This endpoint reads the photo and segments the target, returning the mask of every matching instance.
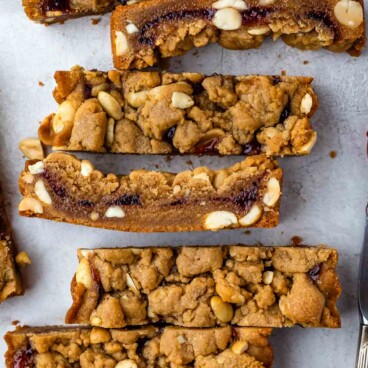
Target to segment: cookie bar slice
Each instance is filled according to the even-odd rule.
[[[8,348],[6,355],[6,368],[32,367],[38,368],[45,367],[79,367],[83,368],[92,367],[139,368],[159,367],[166,368],[175,367],[228,368],[232,367],[241,368],[271,368],[273,364],[273,352],[268,340],[271,330],[259,328],[234,328],[228,327],[205,329],[193,329],[169,327],[158,328],[150,326],[141,329],[121,330],[111,330],[100,328],[92,328],[74,327],[70,328],[52,327],[21,328],[13,332],[8,332],[5,337]]]
[[[71,285],[73,304],[66,316],[66,322],[113,328],[151,323],[168,323],[188,327],[210,327],[229,323],[240,326],[277,327],[287,327],[299,324],[305,327],[324,327],[335,328],[340,326],[340,317],[335,305],[341,289],[336,270],[338,256],[336,250],[318,247],[265,247],[225,246],[221,247],[130,248],[83,250],[78,251],[79,265]]]
[[[363,0],[319,0],[206,0],[179,1],[174,0],[153,0],[135,4],[129,7],[118,6],[113,13],[111,20],[111,35],[114,64],[117,69],[142,68],[154,65],[157,61],[157,55],[164,58],[180,55],[195,47],[201,47],[215,41],[227,49],[247,49],[259,47],[268,35],[276,39],[280,37],[289,45],[303,49],[317,49],[323,47],[335,52],[347,51],[353,55],[359,55],[365,43],[365,30],[363,10]]]
[[[6,216],[1,187],[0,188],[0,302],[4,301],[6,298],[17,295],[23,294],[23,288],[21,280],[15,260],[15,251],[8,221]]]
[[[113,8],[119,4],[123,4],[127,2],[123,0],[22,0],[24,10],[29,19],[39,23],[50,24],[65,21],[69,19],[90,15],[96,15],[105,13],[113,10]]]
[[[269,156],[300,155],[309,154],[316,141],[317,134],[311,126],[309,119],[318,108],[318,100],[311,86],[312,77],[264,76],[229,76],[217,75],[207,76],[196,73],[184,73],[180,74],[149,72],[87,71],[80,67],[75,67],[68,71],[55,72],[56,85],[54,96],[59,105],[57,112],[45,118],[39,129],[39,136],[43,143],[64,150],[144,154],[197,154],[250,155],[264,152]]]
[[[78,224],[122,231],[149,232],[163,232],[205,230],[218,230],[223,228],[262,227],[268,228],[277,226],[279,219],[279,206],[281,191],[282,170],[278,167],[277,162],[262,155],[249,157],[245,160],[230,167],[215,171],[205,167],[199,167],[191,171],[184,171],[177,174],[142,170],[136,170],[127,175],[119,176],[112,174],[105,175],[95,169],[90,162],[65,153],[52,153],[46,159],[39,161],[28,161],[19,181],[21,193],[24,197],[19,206],[19,213],[24,216],[37,217]]]

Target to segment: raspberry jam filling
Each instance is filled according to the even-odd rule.
[[[34,357],[34,353],[33,349],[29,346],[27,348],[20,350],[15,354],[13,362],[14,363],[13,368],[34,368],[35,366]]]
[[[177,21],[185,19],[193,19],[197,18],[201,19],[210,20],[214,17],[216,10],[211,8],[212,9],[201,9],[185,10],[170,12],[160,16],[151,21],[144,24],[140,31],[140,34],[138,39],[139,43],[148,45],[153,46],[156,36],[154,35],[145,35],[150,31],[155,28],[163,22],[168,21]],[[266,24],[268,16],[274,12],[273,8],[252,7],[246,10],[241,11],[243,25],[255,25]]]
[[[43,4],[43,12],[45,13],[49,11],[59,11],[66,12],[70,11],[70,4],[69,0],[45,0]]]

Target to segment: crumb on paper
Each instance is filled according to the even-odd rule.
[[[250,235],[251,233],[251,231],[249,230],[245,230],[244,233],[246,235]]]
[[[337,155],[337,152],[335,151],[331,151],[329,154],[330,158],[334,159]]]
[[[286,70],[282,70],[281,72],[281,76],[286,76],[287,72],[286,74]]]
[[[293,247],[294,246],[298,246],[302,244],[300,243],[302,243],[304,239],[301,237],[297,235],[293,236],[291,239]]]
[[[45,85],[42,81],[39,81],[38,84],[41,88],[42,87]]]
[[[303,63],[305,65],[309,64],[309,61],[308,60],[304,60]]]
[[[24,250],[16,255],[15,260],[18,266],[23,267],[32,263],[31,260],[28,255]]]
[[[101,22],[102,18],[92,18],[91,21],[92,25],[97,25]]]

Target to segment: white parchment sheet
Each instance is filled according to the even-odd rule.
[[[31,23],[23,13],[20,0],[0,0],[0,171],[9,214],[19,250],[26,250],[34,262],[23,273],[27,290],[24,296],[11,299],[0,305],[0,335],[13,328],[11,322],[15,320],[28,325],[62,324],[66,310],[71,304],[69,285],[77,265],[76,251],[77,247],[208,244],[215,245],[234,243],[276,245],[290,244],[290,238],[297,235],[303,238],[305,244],[327,243],[340,251],[339,273],[343,288],[343,293],[339,303],[343,327],[338,330],[293,328],[274,331],[272,341],[275,353],[275,368],[354,368],[358,337],[359,319],[357,304],[357,277],[359,254],[363,238],[368,177],[366,148],[368,124],[368,60],[366,51],[360,58],[353,58],[346,54],[334,54],[326,51],[304,52],[285,46],[281,41],[275,43],[268,41],[259,50],[239,51],[226,51],[215,44],[199,50],[198,55],[189,54],[169,61],[169,71],[197,71],[206,73],[249,74],[277,74],[284,70],[290,75],[310,75],[315,77],[314,88],[320,99],[320,108],[312,120],[318,134],[318,142],[310,156],[281,159],[280,163],[284,171],[284,189],[280,226],[271,230],[253,230],[248,235],[241,231],[223,231],[216,233],[132,234],[80,227],[43,220],[20,218],[16,212],[20,197],[16,183],[25,161],[17,147],[21,138],[36,136],[38,122],[57,108],[52,96],[54,70],[68,69],[76,64],[89,68],[107,70],[112,67],[109,37],[109,15],[104,16],[98,25],[91,25],[91,17],[46,27]],[[196,166],[205,164],[218,169],[242,158],[188,157],[174,157],[170,162],[164,157],[109,155],[88,155],[97,168],[122,173],[134,168],[147,168],[174,171],[188,168],[188,159]],[[4,354],[6,347],[0,340],[0,356]],[[330,151],[336,151],[336,158],[330,158]],[[0,367],[6,366],[1,358]]]

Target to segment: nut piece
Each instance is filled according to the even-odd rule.
[[[19,212],[31,211],[32,212],[36,214],[41,214],[43,213],[43,209],[42,205],[38,200],[34,198],[26,197],[27,198],[23,198],[18,207]]]
[[[343,25],[353,29],[358,27],[362,24],[364,15],[363,14],[363,10],[362,6],[358,1],[348,0],[340,0],[335,6],[334,10],[334,14],[339,23]]]
[[[114,368],[138,368],[137,364],[132,360],[128,359],[121,361],[116,364]]]
[[[91,96],[96,97],[98,96],[99,92],[108,90],[110,86],[109,85],[108,83],[100,83],[102,84],[95,85],[92,87],[91,92]]]
[[[242,24],[242,17],[239,11],[233,8],[224,8],[219,10],[215,13],[215,14],[213,18],[213,23],[218,29],[225,30],[236,30],[240,28]]]
[[[147,99],[148,95],[149,95],[149,91],[141,91],[139,92],[129,92],[127,95],[127,101],[129,104],[130,105],[135,108],[138,108],[144,104]]]
[[[79,264],[76,273],[76,282],[82,284],[87,288],[85,289],[90,289],[92,285],[92,275],[90,267],[89,262],[86,258],[82,258],[82,259]]]
[[[46,204],[50,205],[51,203],[52,205],[52,200],[48,192],[42,179],[39,179],[35,184],[35,193],[40,200]]]
[[[82,160],[81,165],[81,175],[84,177],[89,177],[93,171],[94,169],[94,167],[90,161],[86,160]]]
[[[138,295],[139,297],[140,293],[134,282],[134,281],[129,274],[128,272],[126,275],[126,283],[129,288],[130,289],[137,295]]]
[[[133,23],[129,23],[126,27],[127,33],[130,34],[138,33],[139,31],[138,27],[134,24]]]
[[[252,206],[250,210],[244,217],[239,220],[239,223],[243,226],[250,226],[254,224],[259,221],[262,215],[262,209],[256,204]]]
[[[93,221],[97,221],[99,218],[99,214],[96,212],[92,212],[90,215],[91,220]]]
[[[125,213],[123,209],[117,206],[111,206],[105,213],[105,217],[110,218],[123,218],[125,217]]]
[[[229,211],[215,211],[207,215],[205,222],[205,228],[211,230],[216,230],[225,228],[238,223],[237,216],[236,218],[235,214]]]
[[[35,138],[27,138],[22,140],[19,144],[19,148],[26,157],[32,160],[42,160],[44,159],[44,155],[41,143],[39,139]]]
[[[181,335],[180,334],[177,338],[178,343],[181,344],[187,343],[185,342],[187,341],[185,337],[186,336]]]
[[[267,25],[266,27],[262,27],[250,29],[249,28],[248,33],[255,36],[260,35],[266,34],[270,29]]]
[[[272,177],[268,182],[267,185],[267,190],[265,194],[264,193],[263,203],[269,207],[273,207],[277,202],[280,197],[281,193],[280,183],[279,182],[276,178]]]
[[[66,126],[73,123],[76,112],[76,110],[73,105],[71,101],[65,100],[64,102],[60,104],[56,113],[54,117],[53,116],[52,125],[53,129],[56,134],[60,133],[64,128]]]
[[[32,263],[28,255],[24,250],[16,255],[15,260],[18,266],[22,267],[26,265],[28,265]]]
[[[215,2],[212,5],[213,8],[216,9],[233,8],[239,10],[244,10],[248,9],[248,7],[244,0],[219,0]]]
[[[114,135],[115,123],[114,119],[110,118],[109,118],[107,122],[107,125],[105,139],[105,143],[106,147],[111,147],[114,141]]]
[[[43,161],[39,161],[32,165],[29,165],[28,167],[28,171],[32,174],[37,175],[35,174],[40,174],[44,172],[44,165]]]
[[[115,41],[116,55],[118,56],[122,56],[128,52],[129,48],[127,39],[123,32],[119,31],[116,31],[115,34]]]
[[[173,92],[172,97],[172,104],[174,108],[186,109],[194,105],[194,102],[192,98],[188,95],[182,92]]]
[[[103,343],[107,342],[111,340],[111,336],[110,332],[106,329],[105,329],[98,327],[93,327],[90,334],[90,341],[92,344],[96,344]]]
[[[215,296],[211,298],[210,304],[213,311],[217,319],[224,323],[230,322],[233,317],[234,314],[233,309],[230,303],[224,302],[219,296]]]
[[[265,271],[262,276],[263,283],[267,285],[270,285],[272,283],[274,275],[273,271]]]
[[[249,344],[245,341],[235,341],[231,348],[232,352],[238,355],[240,355],[248,350],[249,346]]]
[[[299,148],[297,153],[300,154],[307,154],[311,151],[315,144],[317,139],[317,133],[315,132],[313,132],[311,139],[306,144]]]
[[[108,93],[104,91],[100,91],[98,95],[98,99],[103,108],[109,116],[115,119],[116,120],[120,120],[123,116],[122,108],[121,107],[116,99]]]
[[[303,97],[300,107],[301,113],[308,115],[310,112],[312,108],[313,104],[313,100],[312,96],[308,93]]]

